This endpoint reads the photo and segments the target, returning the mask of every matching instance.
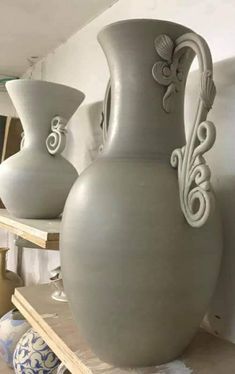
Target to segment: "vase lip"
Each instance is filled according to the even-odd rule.
[[[132,24],[136,23],[137,24],[148,23],[165,24],[177,26],[183,29],[185,29],[185,32],[194,32],[194,31],[186,26],[179,23],[174,22],[167,20],[156,19],[148,18],[135,18],[131,19],[126,19],[115,22],[107,25],[102,28],[99,32],[97,36],[98,41],[100,42],[102,37],[102,34],[108,30],[116,27],[116,26],[128,24]]]
[[[23,78],[24,79],[14,79],[7,82],[6,85],[7,90],[13,88],[14,86],[21,85],[36,85],[47,86],[60,87],[64,89],[68,89],[75,92],[80,95],[81,102],[82,101],[83,101],[85,97],[85,94],[81,91],[73,87],[66,85],[58,83],[48,81],[44,80],[35,80]]]

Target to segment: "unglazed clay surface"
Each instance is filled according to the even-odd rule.
[[[210,114],[210,119],[214,121],[217,125],[217,136],[215,145],[211,151],[205,156],[211,168],[212,174],[212,180],[221,214],[223,225],[224,247],[222,265],[216,291],[213,298],[207,318],[207,327],[214,333],[235,343],[235,305],[233,296],[235,292],[235,253],[234,249],[235,237],[235,151],[234,147],[235,131],[235,112],[234,108],[235,98],[235,57],[215,63],[214,66],[214,75],[217,88],[216,104]],[[198,71],[194,71],[190,75],[188,82],[188,89],[186,97],[186,129],[187,133],[191,133],[191,125],[192,111],[198,91]]]
[[[207,137],[207,122],[201,134],[199,128],[206,119],[208,108],[201,99],[189,145],[185,144],[184,121],[184,92],[187,75],[195,52],[203,55],[202,76],[208,68],[212,68],[208,47],[202,39],[185,27],[169,22],[153,20],[132,20],[115,23],[103,29],[98,37],[108,60],[111,76],[111,108],[108,133],[101,156],[82,173],[70,192],[63,217],[61,241],[62,253],[62,268],[65,290],[82,333],[99,358],[114,365],[129,367],[158,365],[172,360],[182,353],[193,337],[206,310],[214,289],[219,270],[222,245],[220,220],[214,202],[213,192],[209,180],[209,170],[202,155],[213,144],[214,136]],[[185,186],[204,188],[209,197],[205,216],[200,193],[197,193],[197,205],[189,205],[191,211],[189,217],[184,207],[186,192],[190,193]],[[174,153],[183,148],[188,148],[194,157],[185,159],[185,164],[190,164],[193,169],[202,164],[202,174],[193,175],[194,183],[190,184],[188,178],[189,165],[181,175],[182,160],[174,161]],[[164,44],[173,42],[171,52],[156,48],[156,44],[164,34]],[[160,82],[158,66],[166,75],[170,74],[169,67],[174,73],[167,85]],[[180,72],[177,63],[171,67],[177,45],[181,46],[176,52],[180,58]],[[167,92],[171,83],[177,86],[175,93]],[[168,62],[169,66],[163,66],[161,59]],[[171,163],[178,168],[178,177]],[[161,65],[155,66],[159,60]]]
[[[7,83],[7,89],[19,115],[24,129],[21,151],[1,164],[0,169],[0,176],[1,180],[0,191],[0,195],[6,207],[12,215],[22,218],[54,218],[61,214],[63,210],[65,201],[72,185],[78,175],[75,169],[61,154],[65,146],[66,128],[66,123],[84,99],[84,93],[69,87],[53,83],[42,81],[17,80]]]

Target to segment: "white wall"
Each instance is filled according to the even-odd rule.
[[[3,91],[4,92],[0,92],[0,114],[4,116],[9,116],[13,117],[17,116],[15,109],[11,101],[7,92]]]
[[[74,116],[71,122],[67,149],[66,154],[80,172],[89,164],[96,155],[101,139],[101,133],[98,126],[100,118],[100,104],[93,104],[103,99],[109,74],[105,58],[96,38],[97,34],[105,25],[122,19],[135,18],[151,18],[164,19],[184,24],[205,37],[211,48],[214,61],[218,61],[235,55],[235,28],[234,24],[235,14],[234,0],[119,0],[116,4],[90,23],[35,66],[25,73],[24,77],[30,77],[66,84],[80,89],[86,93],[86,99],[84,105]],[[26,249],[24,255],[24,268],[27,274],[27,281],[45,281],[48,276],[48,269],[54,266],[59,261],[58,254],[48,252],[46,256],[39,251]],[[87,103],[92,105],[89,110],[85,107]],[[31,272],[30,277],[27,272]]]
[[[70,85],[78,88],[84,91],[87,95],[86,102],[91,102],[102,99],[108,74],[105,58],[96,38],[99,30],[107,24],[123,19],[132,18],[149,18],[164,19],[184,24],[204,36],[210,45],[214,61],[218,61],[235,55],[235,34],[234,19],[235,13],[234,0],[123,0],[119,0],[115,5],[94,20],[72,37],[64,44],[46,57],[42,63],[38,63],[34,69],[33,74],[33,78],[40,78]],[[32,71],[30,70],[27,75]]]
[[[234,0],[121,0],[90,23],[44,59],[26,72],[24,77],[29,77],[51,81],[68,85],[82,90],[86,95],[85,104],[103,100],[105,90],[109,74],[105,56],[97,40],[97,34],[105,25],[122,19],[135,18],[149,18],[164,19],[184,24],[203,36],[209,43],[214,61],[218,61],[235,55],[235,28],[234,24],[235,14]],[[79,109],[71,122],[72,133],[76,143],[70,157],[79,171],[86,167],[90,160],[90,156],[83,155],[87,152],[87,147],[94,148],[94,126],[79,120]]]

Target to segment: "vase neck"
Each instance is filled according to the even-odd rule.
[[[24,141],[23,139],[24,148],[27,149],[34,149],[46,151],[47,150],[46,143],[47,138],[51,131],[51,127],[50,120],[49,118],[42,121],[42,118],[35,118],[37,117],[33,118],[29,121],[23,119],[22,117],[22,124],[24,132],[23,135]]]
[[[6,274],[6,254],[8,250],[7,248],[0,248],[0,279],[4,279]]]
[[[156,51],[155,40],[159,35],[166,34],[174,40],[188,30],[182,26],[173,23],[150,20],[134,20],[134,21],[116,23],[104,29],[99,36],[99,40],[106,55],[110,69],[111,81],[111,105],[108,136],[103,154],[115,157],[138,157],[149,158],[168,157],[174,149],[185,143],[184,122],[184,99],[185,83],[192,60],[192,55],[184,59],[184,78],[181,83],[180,87],[174,95],[172,110],[168,113],[163,106],[163,99],[169,86],[158,83],[154,77],[153,72],[154,65],[159,62],[164,63]]]
[[[76,89],[62,85],[43,81],[23,80],[19,79],[6,83],[7,90],[15,106],[23,127],[25,135],[25,148],[31,148],[46,149],[46,140],[51,131],[51,122],[54,117],[60,117],[67,122],[84,99],[84,94]]]

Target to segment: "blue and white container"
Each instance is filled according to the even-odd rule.
[[[22,336],[30,327],[29,323],[27,322],[17,309],[13,309],[2,317],[0,320],[0,356],[9,366],[13,367],[13,354],[15,350],[16,346],[18,342]]]
[[[18,343],[15,350],[13,359],[13,363],[14,369],[16,374],[53,374],[57,373],[57,369],[60,364],[60,361],[54,353],[45,342],[37,332],[31,328],[24,334]]]

